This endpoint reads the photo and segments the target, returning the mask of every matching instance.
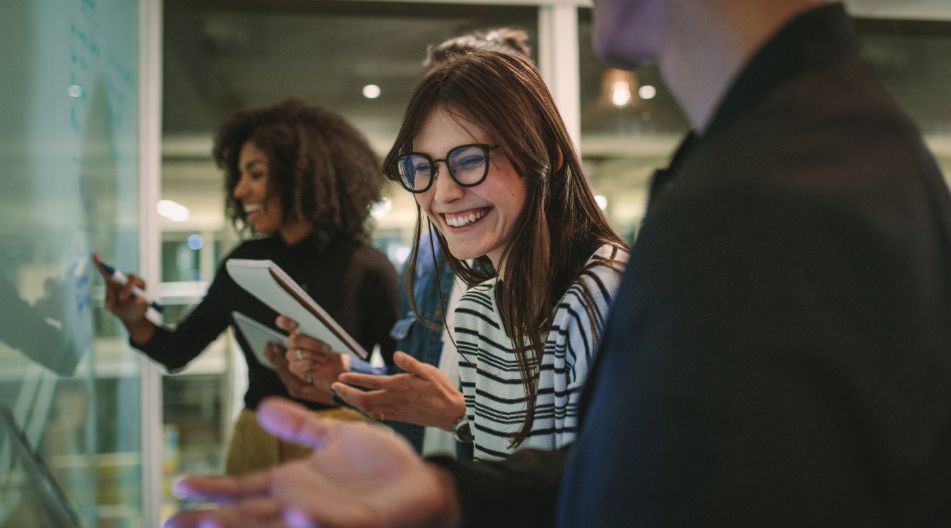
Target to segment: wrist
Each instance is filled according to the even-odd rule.
[[[129,333],[132,342],[137,345],[145,345],[151,340],[155,332],[155,325],[145,318],[143,318],[138,321],[125,324],[126,328]]]
[[[461,417],[454,422],[451,431],[456,442],[465,444],[472,443],[474,439],[472,433],[470,423],[468,422],[467,415],[464,413]]]
[[[461,392],[455,394],[456,397],[452,398],[451,409],[445,412],[443,416],[446,421],[441,424],[437,424],[440,429],[452,433],[460,421],[464,421],[466,418],[466,410],[464,398]]]

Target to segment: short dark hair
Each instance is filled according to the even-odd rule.
[[[331,111],[292,98],[272,106],[238,112],[223,122],[216,133],[212,155],[219,168],[225,169],[226,213],[236,228],[243,231],[249,228],[246,215],[233,193],[240,177],[239,156],[241,147],[249,140],[268,156],[270,191],[278,194],[286,219],[302,219],[311,223],[317,236],[326,241],[341,236],[353,239],[367,240],[369,236],[369,207],[380,198],[385,179],[380,172],[378,158],[365,137],[342,117]]]

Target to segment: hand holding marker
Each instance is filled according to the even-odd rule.
[[[125,286],[128,282],[128,277],[123,273],[112,266],[103,262],[96,254],[92,254],[94,261],[108,279],[120,285]],[[137,286],[133,286],[132,293],[141,298],[149,301],[149,307],[159,313],[163,313],[163,307],[158,302],[150,300],[146,292]]]

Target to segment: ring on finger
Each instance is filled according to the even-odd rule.
[[[297,348],[296,351],[297,359],[299,360],[304,360],[302,352],[300,348]]]
[[[314,383],[314,374],[312,370],[308,371],[306,380],[308,385],[313,385]]]

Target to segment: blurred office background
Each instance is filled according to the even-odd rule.
[[[121,326],[103,310],[101,281],[89,270],[87,255],[94,250],[110,256],[120,268],[141,271],[167,308],[165,320],[172,325],[199,300],[223,257],[239,239],[224,217],[223,177],[210,158],[212,135],[220,120],[237,110],[270,104],[292,96],[336,110],[362,130],[382,156],[394,137],[428,45],[468,31],[506,25],[528,30],[534,54],[577,141],[600,204],[620,232],[633,241],[644,212],[647,184],[653,169],[664,165],[688,126],[654,68],[627,73],[600,65],[591,49],[591,7],[585,0],[512,1],[150,0],[74,0],[62,11],[60,3],[17,0],[2,23],[5,50],[26,48],[2,63],[23,76],[3,89],[9,112],[0,128],[0,160],[8,184],[0,195],[3,313],[25,313],[21,326],[0,325],[0,404],[10,407],[87,526],[150,526],[181,506],[168,494],[171,481],[184,472],[219,472],[232,419],[240,408],[246,368],[231,335],[225,334],[181,373],[167,376],[130,349]],[[945,0],[853,0],[846,3],[854,16],[862,53],[917,122],[948,175],[951,164],[951,7]],[[374,242],[399,268],[408,254],[416,211],[412,198],[394,183],[374,210]],[[12,526],[14,495],[0,495],[0,527]],[[53,34],[63,46],[42,44]]]

